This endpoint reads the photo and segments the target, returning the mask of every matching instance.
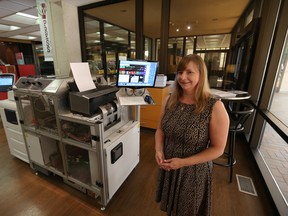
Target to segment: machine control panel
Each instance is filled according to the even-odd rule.
[[[15,85],[17,89],[26,89],[38,91],[41,91],[47,87],[54,79],[41,78],[29,77],[20,77],[18,81]]]

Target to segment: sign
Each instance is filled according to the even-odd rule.
[[[37,0],[37,5],[40,29],[41,33],[42,42],[43,46],[43,50],[45,59],[45,61],[53,61],[52,45],[51,44],[49,32],[48,27],[47,11],[47,7],[46,0]]]
[[[16,58],[18,66],[19,65],[24,65],[25,64],[24,61],[23,53],[21,52],[17,52],[19,53],[15,53]]]

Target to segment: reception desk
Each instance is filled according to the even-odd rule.
[[[155,103],[154,105],[145,106],[141,106],[140,113],[140,123],[141,127],[156,129],[158,125],[160,120],[160,116],[161,108],[163,102],[170,92],[170,85],[165,86],[167,87],[159,88],[160,87],[152,88],[147,88]]]

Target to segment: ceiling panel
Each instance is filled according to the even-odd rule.
[[[13,15],[12,15],[2,18],[3,20],[12,22],[13,23],[14,21],[15,25],[17,23],[26,24],[27,26],[32,25],[38,24],[36,23],[36,19],[25,17],[15,14]]]
[[[5,9],[11,11],[17,12],[27,9],[27,6],[24,5],[13,1],[3,0],[2,2],[1,0],[0,8]]]
[[[34,8],[31,8],[27,10],[21,11],[24,13],[29,14],[34,16],[38,16],[38,13],[37,8],[33,7]]]
[[[1,0],[0,2],[0,18],[8,16],[15,13],[15,11],[4,8],[1,7]]]

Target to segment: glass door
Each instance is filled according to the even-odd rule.
[[[115,43],[114,44],[106,42],[105,44],[107,45],[106,48],[106,55],[107,73],[107,77],[110,83],[116,82],[116,77],[117,63],[120,58],[128,59],[127,58],[128,52],[128,48],[127,46]]]

